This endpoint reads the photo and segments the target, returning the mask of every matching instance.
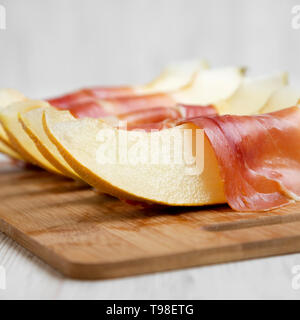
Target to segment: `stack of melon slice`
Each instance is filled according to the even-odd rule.
[[[203,154],[204,166],[202,171],[195,174],[186,174],[189,165],[184,163],[155,163],[151,160],[137,163],[113,161],[99,162],[99,132],[109,129],[112,135],[117,136],[122,134],[124,130],[113,127],[101,119],[76,119],[67,111],[60,111],[44,101],[26,99],[23,95],[14,90],[2,89],[0,93],[0,151],[14,158],[23,160],[41,167],[53,173],[77,180],[82,180],[95,188],[123,199],[128,199],[172,205],[206,205],[226,202],[223,184],[214,152],[205,136],[203,142],[204,153]],[[287,86],[287,75],[283,73],[253,78],[246,77],[244,68],[234,67],[209,69],[205,62],[179,64],[168,68],[158,78],[147,85],[134,87],[142,93],[167,92],[178,102],[199,105],[213,104],[220,114],[235,114],[242,115],[269,112],[297,104],[300,97],[300,90]],[[183,136],[187,129],[191,134],[191,142],[189,146],[192,154],[197,147],[194,138],[197,133],[197,127],[193,124],[189,123],[171,128],[153,132],[131,131],[127,132],[129,140],[139,141],[140,145],[147,146],[152,139],[167,141],[169,137]],[[128,154],[132,145],[128,144],[125,149],[117,138],[110,148]],[[159,157],[160,147],[152,146],[150,152],[152,157]],[[173,155],[175,151],[172,146],[166,151]],[[117,155],[122,159],[122,153]]]

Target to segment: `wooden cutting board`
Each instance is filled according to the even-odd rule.
[[[145,208],[129,205],[111,197],[99,194],[87,187],[40,170],[18,168],[8,164],[0,167],[0,230],[68,277],[91,279],[102,279],[209,264],[296,252],[300,252],[300,203],[266,213],[245,213],[235,212],[225,205],[221,206],[182,208],[171,208],[161,207]]]

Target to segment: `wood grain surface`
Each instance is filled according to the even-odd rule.
[[[0,167],[0,230],[68,277],[86,279],[99,279],[112,278],[137,274],[238,260],[296,252],[300,252],[300,202],[281,209],[263,213],[241,213],[232,211],[227,205],[220,206],[184,208],[150,207],[133,206],[108,196],[99,194],[88,187],[37,169],[29,168],[18,168],[7,163]]]

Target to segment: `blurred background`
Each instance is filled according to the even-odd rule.
[[[300,83],[300,31],[292,28],[292,8],[296,5],[300,5],[300,0],[211,0],[207,1],[193,0],[46,0],[0,0],[0,4],[6,8],[6,30],[0,30],[0,87],[12,87],[20,90],[28,96],[38,98],[47,97],[68,91],[82,86],[101,85],[136,84],[147,82],[155,76],[165,64],[171,61],[202,58],[207,58],[212,66],[240,64],[248,66],[251,74],[258,74],[281,70],[289,71],[292,83]]]

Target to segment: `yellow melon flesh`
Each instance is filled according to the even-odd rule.
[[[79,180],[81,179],[68,164],[60,154],[55,146],[49,139],[44,130],[42,122],[43,112],[47,109],[51,109],[50,104],[49,107],[43,107],[20,113],[19,116],[19,120],[23,126],[25,131],[35,144],[37,148],[40,152],[52,165],[66,176]]]
[[[3,108],[14,102],[26,100],[26,98],[23,94],[16,90],[12,89],[0,89],[0,108]]]
[[[8,137],[4,129],[3,128],[2,124],[0,122],[0,141],[5,144],[9,147],[12,148],[12,146],[10,146],[10,142]]]
[[[7,135],[9,139],[11,144],[14,148],[22,157],[22,158],[31,163],[39,166],[45,169],[57,174],[61,174],[61,172],[45,159],[36,147],[32,140],[27,135],[18,119],[18,113],[33,109],[42,106],[48,107],[48,104],[42,101],[36,101],[34,104],[33,101],[24,101],[11,104],[5,108],[0,111],[0,120]]]
[[[200,174],[190,175],[186,174],[186,167],[185,163],[175,164],[154,164],[150,161],[136,165],[129,163],[98,163],[96,157],[99,146],[97,135],[100,131],[109,127],[105,123],[96,119],[87,119],[64,121],[59,121],[59,112],[49,112],[45,110],[43,122],[46,133],[72,168],[79,174],[82,179],[92,186],[105,192],[121,198],[171,205],[192,206],[222,203],[226,202],[223,183],[220,177],[218,165],[214,152],[206,138],[204,140],[204,171]],[[162,140],[169,135],[180,133],[185,129],[193,130],[194,135],[197,127],[192,124],[188,124],[156,132],[136,132],[141,142],[147,144],[152,135],[156,134]],[[151,150],[152,156],[161,151],[155,148]],[[118,134],[121,130],[109,128]],[[173,153],[172,147],[169,152]]]
[[[0,89],[0,110],[15,102],[20,101],[26,100],[26,97],[21,93],[16,90],[12,89]],[[1,141],[5,144],[11,149],[13,150],[14,149],[10,142],[10,141],[0,122],[0,141]],[[14,150],[15,154],[16,153],[18,151]],[[21,157],[20,155],[17,156]]]
[[[22,159],[16,152],[1,141],[0,142],[0,152],[11,157],[12,158],[18,160],[22,160]]]
[[[267,102],[265,106],[259,111],[262,113],[267,113],[272,112],[286,108],[294,106],[298,104],[300,99],[300,88],[293,87],[289,86],[285,86],[274,93]]]
[[[215,106],[220,114],[248,115],[255,114],[259,113],[270,97],[275,91],[284,86],[287,82],[287,73],[281,73],[275,75],[252,78],[245,78],[236,92],[232,96],[227,99],[217,102]]]
[[[204,60],[198,60],[194,61],[184,61],[170,64],[165,67],[159,76],[149,83],[143,86],[135,87],[135,91],[141,94],[149,94],[161,92],[168,92],[178,90],[183,87],[189,84],[197,73],[209,68],[208,63]]]
[[[212,104],[220,100],[228,98],[233,95],[240,85],[243,78],[244,70],[243,68],[235,67],[225,67],[223,68],[219,68],[206,70],[199,72],[192,82],[184,88],[176,92],[172,93],[172,97],[179,103],[195,105],[207,105]]]

